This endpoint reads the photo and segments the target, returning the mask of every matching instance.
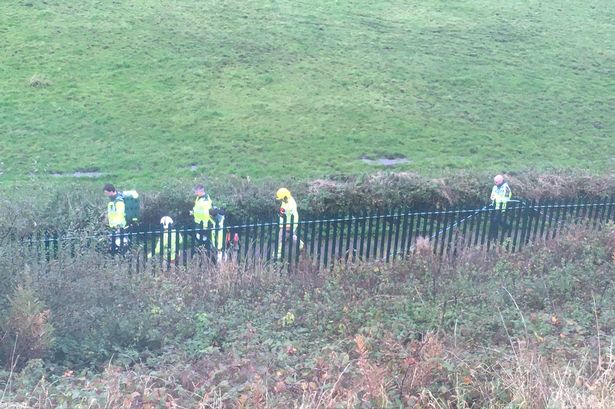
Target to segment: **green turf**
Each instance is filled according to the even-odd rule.
[[[238,175],[256,178],[290,175],[302,178],[383,169],[360,161],[360,157],[406,156],[411,162],[393,168],[431,174],[453,169],[512,171],[528,168],[581,168],[603,173],[615,164],[615,3],[611,0],[580,1],[538,0],[503,2],[488,0],[431,1],[239,0],[108,0],[7,0],[0,3],[0,173],[0,183],[17,184],[30,180],[50,180],[49,174],[91,169],[110,174],[102,179],[154,187],[161,178],[189,179],[199,175]]]

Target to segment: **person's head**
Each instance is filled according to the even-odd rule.
[[[160,224],[162,225],[165,230],[169,228],[169,226],[173,224],[173,219],[169,216],[163,216],[160,220]]]
[[[117,194],[116,187],[115,189],[114,185],[108,183],[104,185],[103,189],[103,193],[108,197],[115,197]]]
[[[194,188],[194,194],[199,197],[204,196],[206,192],[203,184],[197,184]]]
[[[275,196],[276,199],[279,200],[286,202],[291,197],[291,193],[287,188],[281,187],[283,188],[278,189]]]
[[[499,174],[494,177],[494,182],[496,186],[501,186],[504,181],[504,177],[501,175]]]

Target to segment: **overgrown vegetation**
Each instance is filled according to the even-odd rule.
[[[2,21],[2,68],[0,72],[0,133],[3,142],[0,175],[3,185],[22,186],[30,181],[67,180],[76,172],[156,191],[167,182],[192,180],[195,175],[268,178],[286,175],[306,180],[333,174],[356,174],[382,168],[360,160],[405,157],[410,161],[395,168],[438,176],[442,170],[520,171],[526,169],[574,168],[602,172],[613,166],[612,137],[615,131],[612,90],[615,7],[612,0],[496,2],[486,0],[432,1],[257,1],[229,0],[132,1],[12,0],[0,2]]]
[[[490,194],[492,175],[485,173],[462,173],[456,172],[435,179],[411,173],[379,173],[353,177],[342,177],[304,181],[287,179],[256,181],[243,178],[205,179],[206,184],[215,205],[225,207],[228,215],[227,224],[247,219],[267,220],[277,215],[277,203],[273,198],[278,187],[285,185],[289,187],[298,201],[300,211],[304,216],[367,211],[375,209],[389,209],[407,206],[414,209],[454,206],[472,207],[485,204]],[[95,231],[104,225],[106,199],[102,194],[102,184],[89,188],[74,183],[51,188],[34,184],[27,194],[16,192],[0,198],[0,224],[7,232],[22,233],[44,228],[72,231]],[[615,194],[615,174],[606,174],[599,177],[578,171],[548,173],[524,172],[507,175],[516,200],[582,200],[601,201]],[[143,205],[143,224],[157,224],[162,215],[171,215],[175,221],[182,224],[192,222],[189,213],[194,204],[193,184],[174,182],[155,191],[140,191]],[[117,186],[121,191],[135,186]]]
[[[305,268],[291,277],[266,267],[253,274],[239,271],[230,266],[217,271],[179,270],[157,275],[131,275],[110,261],[106,268],[92,269],[99,255],[91,254],[45,266],[31,265],[25,269],[16,252],[2,256],[1,270],[4,295],[14,297],[24,291],[35,294],[41,308],[49,309],[45,322],[53,327],[55,339],[48,339],[48,352],[19,371],[8,368],[0,373],[1,403],[18,407],[152,407],[165,406],[214,408],[231,407],[432,407],[436,408],[573,407],[611,408],[615,402],[614,351],[615,312],[610,307],[615,301],[614,272],[615,229],[611,226],[596,233],[578,228],[557,240],[527,248],[521,253],[467,251],[452,259],[437,259],[427,246],[418,246],[414,256],[391,265],[369,264],[336,267],[333,271],[315,272]],[[2,315],[12,307],[5,302]],[[8,336],[1,341],[5,351]]]

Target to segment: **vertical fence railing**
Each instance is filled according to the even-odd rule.
[[[223,263],[231,263],[242,269],[253,269],[261,265],[276,264],[291,272],[301,263],[313,269],[333,268],[337,265],[373,260],[393,263],[418,249],[431,251],[439,257],[454,255],[465,248],[478,247],[490,250],[495,247],[512,252],[520,251],[530,244],[553,239],[568,229],[582,227],[600,231],[605,224],[615,220],[615,199],[607,198],[601,201],[565,203],[559,200],[529,201],[512,201],[504,208],[484,207],[480,209],[453,208],[428,211],[411,211],[407,208],[331,215],[324,218],[311,220],[302,218],[296,221],[293,216],[262,222],[247,220],[243,223],[224,225],[223,219],[205,224],[165,229],[160,226],[152,226],[113,232],[100,236],[64,235],[50,231],[32,233],[20,238],[9,236],[0,242],[0,246],[17,243],[19,255],[36,263],[50,263],[62,256],[77,257],[94,248],[106,256],[128,263],[133,271],[162,270],[193,266],[204,269]]]

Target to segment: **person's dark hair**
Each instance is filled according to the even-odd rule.
[[[194,189],[195,191],[198,190],[205,190],[204,187],[204,185],[202,184],[197,184]]]
[[[116,192],[116,187],[115,189],[114,185],[108,183],[104,185],[103,190],[103,191],[110,192]]]

